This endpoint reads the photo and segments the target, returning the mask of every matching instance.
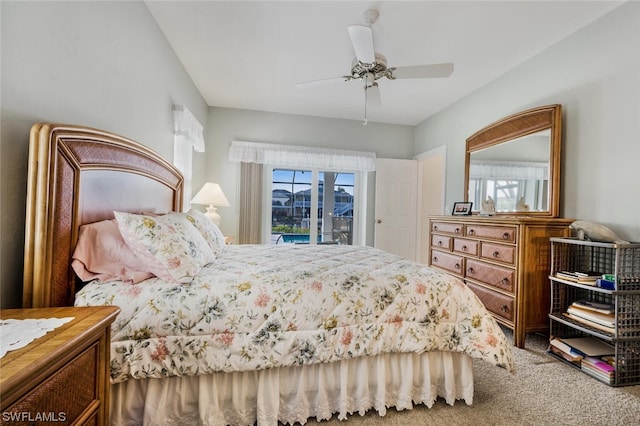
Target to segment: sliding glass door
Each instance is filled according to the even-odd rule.
[[[272,171],[271,192],[271,242],[275,244],[295,243],[300,244],[352,244],[355,197],[355,174],[347,172],[330,172],[314,170],[279,169],[275,167]]]

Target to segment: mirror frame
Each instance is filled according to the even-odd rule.
[[[496,212],[496,215],[525,216],[559,217],[560,203],[561,150],[562,112],[561,105],[555,104],[526,110],[501,119],[483,128],[466,139],[465,162],[464,191],[464,200],[468,203],[470,155],[474,152],[550,128],[549,189],[549,211],[503,212]]]

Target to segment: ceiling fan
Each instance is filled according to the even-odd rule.
[[[364,115],[363,125],[367,124],[366,112],[368,96],[374,104],[381,104],[379,88],[377,81],[383,77],[390,80],[401,79],[432,78],[440,78],[449,77],[455,66],[451,63],[432,64],[398,67],[388,67],[386,59],[382,54],[375,52],[373,42],[372,26],[380,16],[377,10],[368,10],[364,13],[365,25],[350,25],[348,30],[356,56],[352,61],[351,74],[342,76],[298,83],[297,87],[302,88],[337,81],[343,81],[358,80],[362,81],[365,92]]]

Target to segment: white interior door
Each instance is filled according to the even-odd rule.
[[[417,232],[419,236],[417,249],[418,253],[417,258],[419,262],[427,264],[429,259],[428,245],[428,216],[446,214],[445,209],[445,186],[446,164],[446,146],[442,146],[431,150],[417,156],[418,164],[418,211]]]
[[[376,172],[375,211],[375,229],[374,246],[378,248],[412,260],[416,260],[417,225],[417,160],[377,159]]]

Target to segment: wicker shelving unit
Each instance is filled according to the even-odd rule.
[[[613,346],[615,351],[614,365],[615,371],[610,382],[591,376],[611,386],[624,386],[640,384],[640,243],[620,244],[592,242],[570,238],[551,238],[551,268],[550,281],[551,285],[550,322],[550,335],[561,339],[585,337],[593,337]],[[568,318],[564,314],[571,303],[581,299],[585,299],[599,303],[614,305],[615,324],[613,329],[605,331]],[[555,276],[558,271],[598,271],[616,276],[616,285],[614,291],[590,285],[581,284]],[[569,362],[550,352],[554,356],[572,366],[588,374],[589,372],[574,363]]]

